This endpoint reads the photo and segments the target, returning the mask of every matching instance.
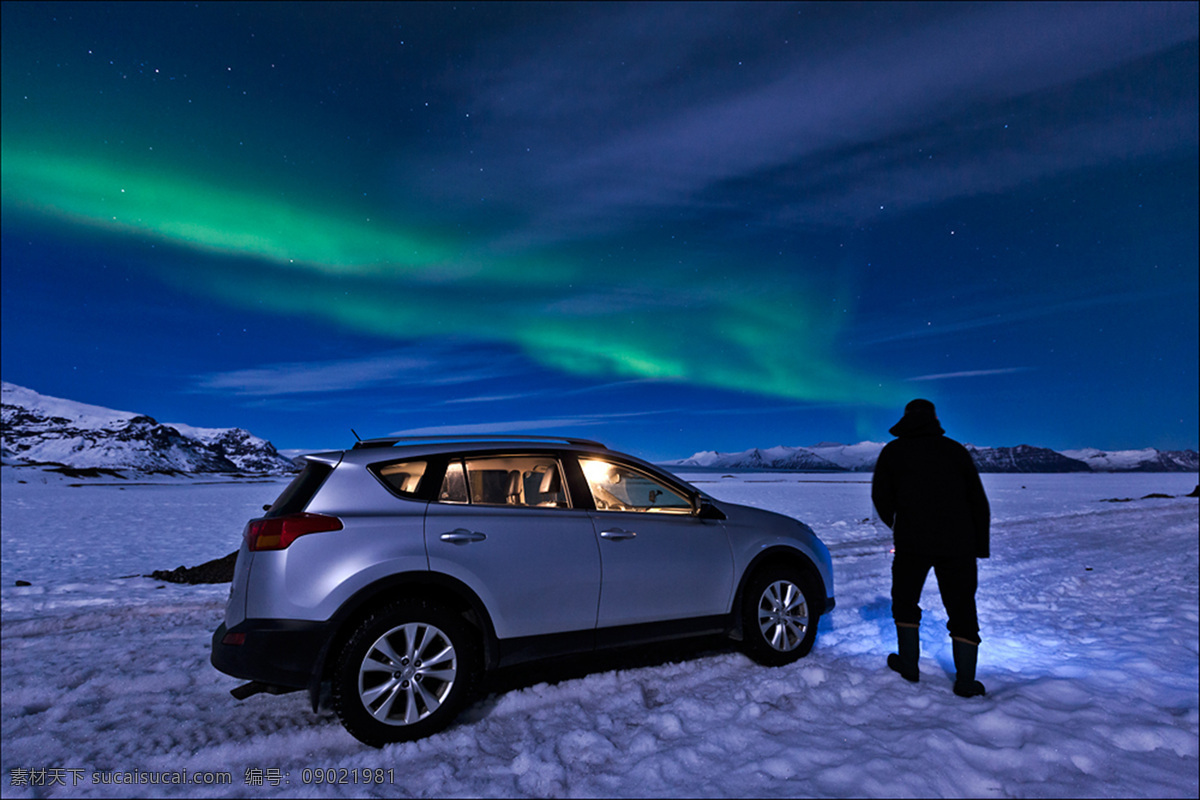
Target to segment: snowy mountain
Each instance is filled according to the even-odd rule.
[[[290,458],[279,453],[270,442],[254,435],[242,428],[199,428],[179,423],[165,423],[185,436],[199,441],[220,452],[223,456],[236,465],[238,471],[252,473],[276,473],[282,471],[288,472],[296,470]]]
[[[1085,462],[1094,472],[1195,472],[1200,470],[1200,455],[1195,451],[1161,451],[1151,448],[1139,450],[1115,451],[1103,451],[1089,448],[1089,449],[1063,451],[1063,455]]]
[[[980,473],[1044,473],[1141,471],[1146,472],[1196,472],[1200,467],[1200,455],[1195,451],[1159,451],[1154,449],[1108,452],[1091,449],[1060,452],[1028,445],[1012,447],[980,447],[966,445]],[[779,446],[766,449],[756,448],[735,453],[701,451],[688,458],[664,462],[664,466],[680,468],[871,472],[884,443],[867,442],[850,445],[825,442],[808,447]]]
[[[295,471],[291,461],[277,453],[272,444],[239,428],[205,429],[179,424],[163,424],[146,415],[110,409],[47,396],[4,381],[0,406],[0,446],[5,464],[55,464],[77,469],[127,469],[150,473],[236,473],[276,474]]]
[[[855,472],[872,471],[883,443],[865,441],[852,445],[845,445],[838,443],[823,442],[812,446],[807,449],[836,464],[846,470]]]
[[[769,469],[808,471],[842,471],[846,468],[829,460],[806,448],[781,446],[765,449],[756,448],[738,453],[726,454],[711,451],[698,453],[690,458],[666,463],[672,466],[688,466],[713,468]]]
[[[1091,470],[1086,463],[1068,457],[1050,449],[1021,445],[1015,447],[981,448],[970,445],[966,445],[978,470],[982,473],[1048,473],[1087,472]]]

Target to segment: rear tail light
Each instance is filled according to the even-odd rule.
[[[254,520],[249,525],[246,535],[250,551],[284,550],[297,538],[306,534],[342,530],[343,526],[341,520],[333,516],[308,513],[298,513],[277,517]]]

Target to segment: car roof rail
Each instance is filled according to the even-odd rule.
[[[608,449],[606,445],[594,440],[574,437],[519,434],[460,434],[452,435],[405,436],[359,439],[351,449],[381,448],[390,447],[403,443],[434,442],[507,441],[538,441],[563,442],[574,445],[591,446],[603,449]]]

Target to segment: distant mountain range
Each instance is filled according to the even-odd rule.
[[[979,471],[983,473],[1148,472],[1200,472],[1200,453],[1194,450],[1160,451],[1152,448],[1109,452],[1093,449],[1058,451],[1026,445],[993,448],[966,445]],[[884,443],[867,442],[851,445],[824,442],[810,447],[779,446],[766,449],[755,448],[737,453],[699,452],[688,458],[665,462],[664,466],[709,469],[741,469],[822,472],[871,472]]]
[[[6,466],[39,464],[76,470],[129,470],[145,473],[174,474],[234,473],[279,475],[296,471],[296,467],[269,442],[239,428],[199,428],[179,423],[160,423],[146,415],[109,409],[44,395],[4,381],[0,403],[0,453]],[[967,445],[981,473],[1145,472],[1200,472],[1200,455],[1195,450],[1161,451],[1152,448],[1109,452],[1093,449],[1058,451],[1026,445],[994,448]],[[664,462],[665,466],[679,468],[776,470],[810,472],[871,472],[884,443],[868,441],[850,445],[825,442],[808,447],[755,448],[737,453],[699,452],[688,458]]]
[[[99,407],[39,394],[32,390],[5,382],[0,393],[0,452],[6,465],[42,464],[74,470],[130,470],[143,473],[172,474],[215,473],[260,474],[285,474],[296,470],[290,459],[278,453],[271,443],[240,428],[200,428],[178,423],[160,423],[149,416]]]

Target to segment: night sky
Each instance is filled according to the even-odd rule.
[[[884,440],[909,398],[933,399],[949,435],[979,445],[1194,449],[1198,440],[1198,180],[1198,4],[1020,4],[130,3],[3,3],[2,378],[39,392],[201,426],[243,426],[285,448],[343,448],[353,435],[519,431],[587,436],[653,460],[702,450]]]

